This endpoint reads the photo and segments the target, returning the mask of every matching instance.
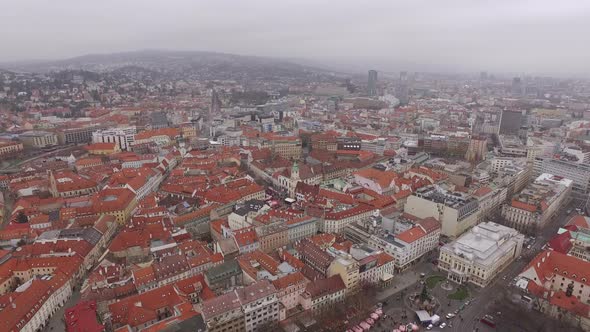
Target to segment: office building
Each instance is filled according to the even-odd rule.
[[[513,196],[511,202],[503,205],[502,210],[502,215],[507,225],[516,229],[524,233],[534,234],[537,230],[543,228],[552,217],[557,213],[558,209],[566,205],[572,188],[572,180],[546,173],[539,176],[535,181]]]
[[[56,134],[52,132],[40,131],[29,131],[20,135],[19,137],[25,147],[44,148],[58,145],[58,138]]]
[[[547,173],[566,178],[572,180],[572,187],[571,198],[577,201],[582,202],[587,201],[590,194],[590,165],[568,160],[564,158],[559,159],[546,157],[547,158],[535,158],[533,166],[533,173],[536,174]]]
[[[327,270],[327,278],[335,275],[339,275],[344,283],[346,290],[346,294],[352,293],[356,293],[359,289],[360,284],[359,269],[359,263],[350,255],[343,253],[337,253],[335,258],[330,265]]]
[[[112,128],[111,129],[99,130],[92,133],[92,143],[116,143],[122,151],[128,150],[131,145],[133,145],[134,141],[135,134],[137,133],[135,125],[130,127]]]
[[[0,157],[5,158],[11,157],[16,155],[22,151],[23,149],[23,144],[19,142],[12,141],[6,140],[0,140]]]
[[[434,218],[430,217],[425,219],[421,219],[398,234],[394,235],[390,233],[384,234],[372,234],[367,241],[369,245],[385,252],[394,257],[395,267],[395,271],[402,271],[412,266],[422,256],[438,247],[441,231],[441,223]],[[404,223],[396,222],[396,225]]]
[[[501,113],[500,125],[500,129],[499,133],[502,134],[514,135],[518,135],[522,122],[522,112],[518,111],[504,110]]]
[[[512,81],[511,91],[513,96],[521,96],[525,94],[525,86],[523,80],[519,77],[514,77]]]
[[[377,76],[378,74],[376,70],[369,70],[368,73],[368,95],[371,96],[376,96],[377,94]]]
[[[404,211],[419,218],[425,219],[431,217],[439,221],[442,226],[442,234],[451,237],[457,237],[471,227],[475,225],[478,220],[479,206],[477,199],[464,193],[456,192],[450,192],[436,185],[432,185],[420,188],[415,193],[408,197],[407,201],[404,207]]]
[[[72,144],[88,143],[92,141],[92,135],[94,131],[100,130],[106,128],[102,124],[97,126],[93,126],[76,128],[64,128],[58,133],[58,137],[60,144]]]
[[[278,324],[279,318],[279,302],[276,289],[268,280],[261,280],[249,286],[235,290],[238,296],[244,316],[246,332],[257,331],[262,326],[272,327],[274,325]]]

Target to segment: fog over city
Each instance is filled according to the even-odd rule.
[[[370,67],[386,71],[406,70],[441,71],[480,71],[584,76],[590,74],[590,47],[584,37],[590,29],[590,1],[511,0],[489,1],[456,0],[440,1],[307,1],[197,1],[183,0],[163,1],[143,0],[117,1],[113,0],[91,1],[62,0],[58,1],[4,1],[0,15],[0,29],[3,33],[0,61],[6,62],[68,58],[86,54],[121,52],[147,49],[194,50],[288,58],[348,70],[365,70]]]
[[[590,332],[590,38],[590,0],[97,0],[0,0],[0,332],[300,332]]]

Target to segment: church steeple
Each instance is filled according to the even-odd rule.
[[[300,180],[299,170],[298,163],[297,161],[294,161],[294,163],[292,167],[291,174],[291,179],[296,180]]]

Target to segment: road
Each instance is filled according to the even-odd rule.
[[[50,157],[57,155],[61,152],[72,148],[76,146],[71,144],[70,144],[63,147],[61,147],[53,151],[48,152],[36,151],[30,150],[26,152],[27,156],[31,156],[24,160],[21,160],[16,163],[6,167],[0,168],[0,174],[2,173],[17,172],[21,170],[19,167],[27,163],[38,159]],[[43,152],[40,155],[39,152]]]

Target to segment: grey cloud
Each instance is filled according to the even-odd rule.
[[[590,30],[590,1],[516,0],[477,1],[469,0],[424,0],[402,1],[393,0],[271,1],[212,0],[208,1],[180,0],[113,0],[91,1],[69,0],[44,1],[38,0],[10,0],[0,3],[0,29],[3,33],[0,61],[65,58],[83,54],[116,52],[150,48],[155,49],[203,50],[243,54],[312,59],[394,70],[402,64],[476,71],[481,70],[547,73],[590,73],[590,46],[587,42],[587,34]]]

